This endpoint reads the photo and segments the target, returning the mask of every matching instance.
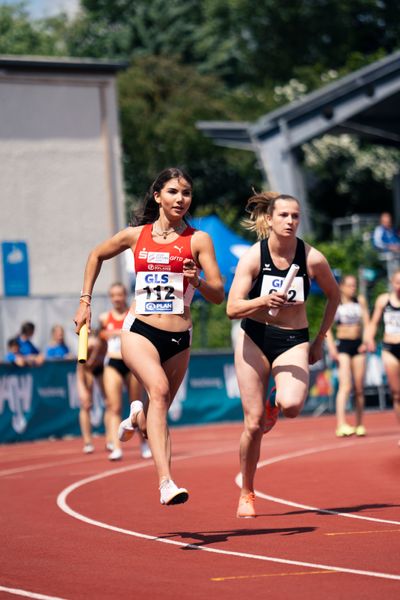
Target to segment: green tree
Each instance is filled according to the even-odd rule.
[[[57,44],[57,39],[48,28],[46,23],[42,22],[32,22],[24,2],[13,5],[4,5],[0,4],[0,54],[19,55],[54,55],[58,53]]]
[[[244,158],[237,152],[226,152],[215,146],[195,128],[196,120],[227,115],[224,100],[225,91],[223,86],[215,77],[200,75],[194,67],[182,65],[177,58],[147,56],[136,59],[128,70],[121,74],[119,81],[119,100],[126,188],[132,202],[141,197],[158,171],[168,166],[179,165],[185,167],[195,180],[196,186],[192,211],[202,204],[241,204],[248,197],[251,185],[259,185],[260,175],[255,166],[255,156],[250,153]]]

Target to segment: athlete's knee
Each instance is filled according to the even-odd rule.
[[[148,393],[150,400],[153,404],[157,403],[162,404],[169,404],[170,400],[170,392],[169,387],[167,382],[159,381],[160,382],[155,382],[149,387]]]
[[[339,381],[338,393],[340,393],[346,396],[350,395],[350,394],[352,390],[352,385],[347,382],[340,383]]]
[[[304,398],[280,398],[277,394],[276,401],[277,405],[280,406],[281,410],[283,414],[286,418],[296,418],[300,412],[304,402]]]
[[[301,406],[293,405],[283,408],[282,407],[282,412],[285,417],[288,418],[296,418],[299,414],[301,410]]]
[[[247,415],[245,419],[245,429],[246,435],[250,438],[255,438],[263,433],[263,425],[261,416],[253,415]]]
[[[120,416],[121,408],[121,403],[119,402],[108,402],[106,406],[106,408],[108,415],[115,415]]]

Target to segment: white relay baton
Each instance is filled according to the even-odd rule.
[[[299,265],[292,264],[284,280],[280,289],[279,288],[279,293],[286,294],[289,290],[299,270]],[[269,315],[274,316],[278,315],[279,309],[277,308],[271,308],[268,312]]]

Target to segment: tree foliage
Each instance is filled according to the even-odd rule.
[[[46,23],[32,22],[27,11],[25,4],[22,2],[15,5],[4,5],[0,4],[0,54],[19,55],[52,55],[57,54],[57,40],[49,30]]]
[[[237,203],[239,198],[247,198],[251,190],[245,177],[251,176],[253,185],[259,184],[260,174],[255,168],[255,157],[249,153],[244,159],[235,152],[227,153],[214,145],[199,132],[195,125],[196,121],[226,115],[225,94],[223,85],[215,77],[200,75],[193,66],[182,65],[178,57],[155,57],[151,55],[135,59],[130,68],[119,77],[119,99],[126,188],[132,202],[141,197],[158,171],[172,165],[180,165],[188,171],[196,182],[193,209],[200,205],[211,203],[215,206]]]

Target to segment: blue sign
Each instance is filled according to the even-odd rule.
[[[4,296],[29,296],[29,274],[28,251],[26,242],[20,241],[6,241],[2,243],[3,280],[4,284]]]

